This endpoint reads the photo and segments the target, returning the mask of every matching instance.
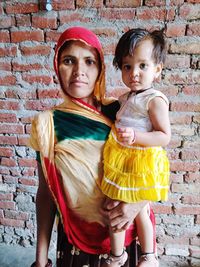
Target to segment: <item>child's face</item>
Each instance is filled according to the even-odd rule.
[[[129,55],[123,58],[122,65],[122,79],[125,85],[131,89],[133,91],[142,90],[147,89],[151,87],[154,80],[159,77],[160,74],[162,69],[162,64],[155,64],[153,58],[152,59],[153,44],[151,40],[150,39],[146,39],[146,40],[140,42],[136,48],[134,49],[133,54],[132,56]]]
[[[88,46],[80,41],[73,41],[63,50],[59,58],[59,74],[62,86],[63,92],[72,97],[82,99],[87,103],[92,104],[94,87],[99,74],[99,66],[98,53],[95,48]]]

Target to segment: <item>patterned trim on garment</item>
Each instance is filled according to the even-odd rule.
[[[104,176],[104,180],[109,184],[110,184],[123,191],[134,191],[147,190],[155,188],[158,189],[167,189],[170,187],[168,186],[163,186],[159,185],[147,187],[134,188],[126,187],[122,187],[112,181],[105,177]]]

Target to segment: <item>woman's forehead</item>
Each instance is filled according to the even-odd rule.
[[[98,52],[97,52],[96,48],[93,47],[89,45],[82,41],[76,40],[72,40],[68,41],[62,46],[60,50],[62,55],[67,53],[77,55],[80,53],[84,53],[96,57],[98,56]]]

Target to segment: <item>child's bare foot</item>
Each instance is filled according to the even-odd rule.
[[[159,267],[159,263],[157,258],[154,253],[150,254],[145,254],[140,257],[139,264],[138,263],[137,267]]]
[[[106,260],[104,264],[103,263],[102,267],[119,267],[124,265],[128,258],[128,255],[126,251],[124,250],[121,256],[115,256],[111,254],[109,256]]]

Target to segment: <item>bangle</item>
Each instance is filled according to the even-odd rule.
[[[52,266],[52,262],[49,258],[48,261],[46,265],[44,266],[47,267],[52,267],[53,265]],[[36,266],[36,262],[32,263],[31,267],[35,267]]]
[[[136,140],[136,135],[134,130],[133,129],[134,136],[132,141],[131,144],[134,144]]]

